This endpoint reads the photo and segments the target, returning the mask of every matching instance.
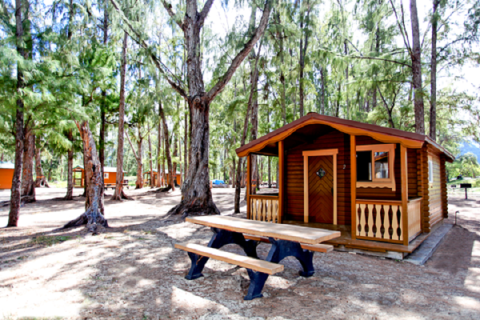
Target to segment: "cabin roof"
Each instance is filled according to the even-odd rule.
[[[8,163],[8,162],[6,163],[0,163],[0,169],[14,169],[14,164],[12,163]]]
[[[376,140],[386,143],[399,143],[405,147],[417,149],[422,147],[426,143],[430,144],[436,150],[446,155],[449,161],[453,161],[456,158],[449,152],[426,135],[419,134],[396,129],[383,127],[376,125],[370,124],[328,116],[318,114],[318,113],[311,112],[304,116],[247,144],[235,150],[239,157],[243,157],[251,153],[270,155],[278,155],[278,148],[274,148],[276,143],[292,136],[296,141],[295,146],[309,140],[311,133],[320,134],[324,127],[330,127],[347,134],[359,136],[363,135],[372,137]],[[306,127],[312,125],[317,125],[316,130],[308,130]]]

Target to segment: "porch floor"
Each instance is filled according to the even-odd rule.
[[[342,235],[338,238],[325,242],[327,244],[331,244],[335,246],[343,245],[347,248],[365,250],[379,252],[388,252],[386,251],[400,252],[406,254],[412,253],[430,234],[423,233],[419,235],[413,240],[412,240],[408,246],[378,241],[362,240],[357,239],[353,240],[351,236],[351,226],[314,223],[305,223],[302,221],[284,220],[283,223],[324,229],[340,231]]]

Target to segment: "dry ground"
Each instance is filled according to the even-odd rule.
[[[249,283],[246,270],[220,262],[209,260],[204,271],[205,277],[194,281],[183,279],[189,267],[189,260],[186,253],[172,248],[176,242],[193,241],[207,243],[212,233],[207,228],[182,222],[179,217],[164,217],[169,208],[180,200],[179,192],[163,195],[152,193],[148,190],[128,191],[136,200],[121,203],[106,201],[106,215],[112,228],[102,235],[94,236],[86,234],[82,228],[65,232],[51,231],[82,213],[85,199],[77,196],[74,201],[51,200],[64,195],[65,189],[37,189],[38,201],[22,208],[19,229],[0,229],[0,319],[32,318],[113,319],[273,319],[480,319],[480,195],[470,196],[473,200],[463,201],[460,194],[450,197],[450,212],[460,211],[458,223],[447,236],[434,256],[425,266],[421,267],[402,262],[340,252],[314,255],[316,274],[310,278],[298,277],[299,263],[291,258],[284,260],[285,271],[269,278],[264,289],[265,298],[249,301],[242,301]],[[231,214],[233,209],[233,189],[214,189],[214,198],[223,214]],[[7,225],[8,208],[3,206],[0,210],[0,225]],[[261,243],[258,253],[265,258],[269,246]],[[9,199],[9,191],[0,191],[0,201]],[[241,253],[233,244],[224,248]],[[454,223],[451,217],[447,223]]]

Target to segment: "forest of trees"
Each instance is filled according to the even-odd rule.
[[[71,224],[106,224],[103,207],[103,166],[113,166],[137,176],[136,188],[144,187],[143,171],[169,171],[168,188],[174,188],[172,171],[183,175],[182,202],[171,213],[195,212],[218,213],[209,188],[209,180],[219,178],[237,185],[236,211],[238,207],[240,181],[246,164],[235,156],[235,148],[312,112],[425,134],[457,155],[459,143],[466,140],[480,141],[477,83],[468,88],[462,70],[477,68],[479,59],[480,0],[468,0],[305,0],[195,1],[68,0],[58,1],[4,0],[0,12],[0,160],[15,163],[10,206],[9,226],[17,226],[21,201],[35,201],[35,186],[53,179],[67,179],[66,199],[72,199],[72,167],[78,164],[86,169],[86,213]],[[252,165],[260,180],[276,180],[276,158],[259,157]],[[129,197],[118,178],[114,198],[120,200]]]

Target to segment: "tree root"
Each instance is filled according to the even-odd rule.
[[[109,228],[107,220],[103,216],[100,212],[94,213],[94,209],[89,209],[84,213],[77,218],[71,221],[64,225],[61,229],[66,229],[86,225],[88,231],[95,235],[98,234],[98,225],[102,226],[105,228]]]
[[[117,195],[115,190],[115,192],[114,195],[109,199],[111,200],[115,200],[119,201],[128,200],[135,200],[131,197],[126,195],[123,189],[122,188],[120,195]]]
[[[171,190],[172,190],[171,186],[166,186],[168,187],[160,188],[157,190],[154,191],[156,192],[167,192]]]
[[[182,217],[186,217],[189,215],[208,215],[221,214],[214,202],[210,200],[207,204],[201,203],[204,202],[197,198],[190,201],[183,200],[177,205],[168,211],[167,215],[171,215],[182,214]]]

